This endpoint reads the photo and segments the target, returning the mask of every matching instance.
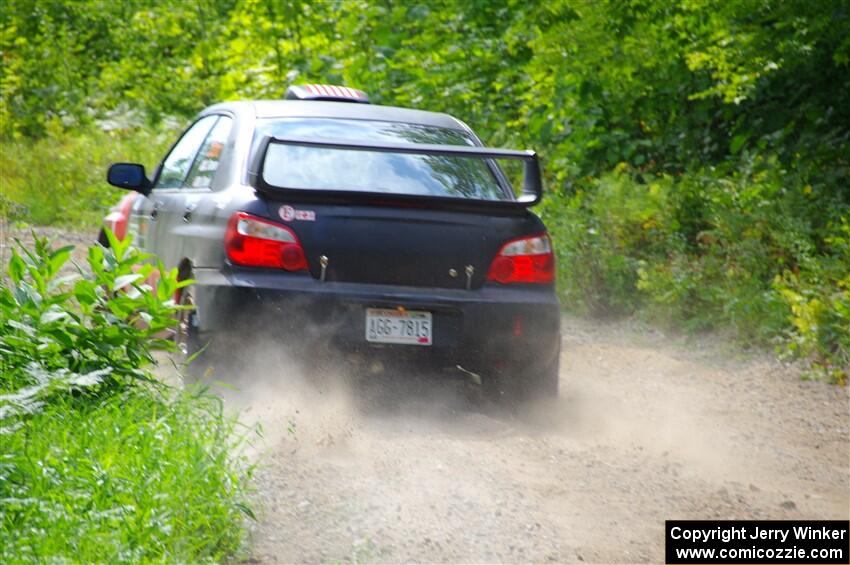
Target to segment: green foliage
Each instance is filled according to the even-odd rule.
[[[846,384],[850,376],[850,304],[850,223],[846,220],[835,231],[835,235],[826,241],[834,253],[829,260],[817,260],[810,258],[797,270],[785,270],[774,278],[773,288],[783,299],[792,312],[791,320],[792,328],[786,330],[790,352],[812,359],[816,375],[824,376],[833,381]]]
[[[781,217],[781,202],[775,198],[776,179],[761,179],[756,175],[743,175],[736,178],[710,171],[703,171],[698,175],[682,177],[674,186],[675,193],[691,197],[682,202],[677,202],[677,219],[683,223],[694,222],[693,213],[697,214],[702,229],[692,231],[677,251],[660,262],[649,256],[640,271],[638,287],[650,296],[654,313],[697,328],[723,324],[737,329],[741,337],[763,341],[769,339],[777,330],[772,308],[775,298],[765,294],[774,273],[788,257],[789,251],[783,243],[772,240]],[[764,261],[764,256],[775,255],[775,261]],[[694,210],[685,207],[696,205]]]
[[[47,125],[47,137],[36,139],[27,138],[0,140],[0,168],[2,172],[0,198],[0,210],[6,218],[15,221],[23,221],[37,225],[57,225],[94,227],[101,222],[106,210],[120,198],[123,191],[106,184],[104,179],[109,164],[113,162],[140,162],[153,166],[173,141],[176,131],[165,126],[155,128],[126,126],[105,131],[99,127],[90,126],[72,131],[64,131],[59,122],[54,120]]]
[[[730,327],[743,342],[759,344],[784,343],[792,352],[812,361],[814,373],[828,376],[831,381],[845,382],[850,368],[850,319],[848,286],[850,242],[848,223],[830,224],[821,232],[801,212],[813,197],[810,186],[788,186],[794,178],[778,168],[774,159],[727,172],[704,170],[681,176],[649,176],[622,166],[570,196],[558,195],[544,204],[543,213],[555,239],[559,262],[559,287],[565,306],[604,315],[639,313],[665,325],[696,330]],[[818,233],[830,234],[819,241]]]
[[[66,395],[55,399],[43,410],[28,419],[24,428],[3,436],[0,464],[0,558],[5,563],[68,561],[86,563],[149,562],[220,562],[238,551],[243,538],[242,524],[246,510],[245,475],[233,457],[233,424],[222,415],[220,406],[213,397],[178,392],[173,398],[157,398],[132,388],[96,401],[85,401]]]
[[[226,0],[159,0],[148,2],[60,2],[52,0],[6,0],[0,15],[0,51],[4,60],[0,70],[0,94],[4,100],[0,112],[0,136],[41,136],[55,118],[67,126],[75,127],[141,108],[155,120],[174,114],[188,115],[213,101],[213,85],[223,67],[214,55],[218,50],[223,21],[234,3]]]
[[[640,262],[646,257],[671,251],[676,247],[676,227],[671,208],[670,179],[661,177],[650,183],[636,183],[629,174],[625,165],[598,179],[585,190],[578,190],[572,197],[554,196],[544,204],[542,214],[553,235],[560,268],[559,288],[567,307],[576,305],[596,315],[620,315],[633,311],[641,302],[636,290]]]
[[[173,350],[175,343],[161,336],[165,330],[175,325],[175,316],[180,307],[172,300],[175,290],[192,282],[177,280],[177,271],[165,272],[161,264],[146,262],[151,257],[130,246],[131,238],[119,241],[110,234],[111,247],[107,248],[97,245],[89,249],[87,270],[60,276],[61,270],[70,257],[72,246],[53,250],[46,239],[36,237],[34,251],[22,248],[23,256],[13,249],[8,271],[11,286],[0,286],[0,351],[3,355],[4,375],[3,389],[30,386],[34,370],[50,375],[67,371],[74,379],[95,380],[103,387],[119,388],[137,379],[149,380],[144,368],[154,364],[153,350]],[[161,274],[155,290],[146,282],[158,266]]]
[[[764,343],[780,338],[796,352],[845,375],[847,327],[841,304],[848,267],[838,243],[850,211],[850,34],[850,7],[845,0],[624,0],[524,2],[517,0],[439,0],[422,4],[373,0],[227,0],[59,3],[48,0],[8,0],[0,16],[0,97],[0,137],[6,140],[2,168],[12,180],[0,203],[3,213],[45,221],[93,222],[109,193],[89,194],[86,174],[103,174],[82,156],[93,149],[99,166],[131,142],[107,143],[95,127],[118,116],[158,125],[171,115],[183,120],[213,100],[280,97],[289,83],[316,81],[347,84],[367,90],[375,102],[449,112],[468,121],[491,145],[529,145],[543,155],[551,200],[542,209],[558,243],[562,289],[567,306],[592,313],[623,314],[639,311],[662,322],[689,328],[733,327],[742,339]],[[59,173],[60,158],[35,161],[62,141],[82,149],[69,160],[80,175]],[[163,144],[144,142],[139,159],[152,159]],[[51,204],[43,187],[68,179]]]
[[[176,272],[163,273],[155,290],[144,282],[155,266],[126,241],[118,242],[110,233],[111,248],[91,247],[86,268],[73,273],[66,267],[72,248],[53,249],[46,240],[36,237],[34,248],[13,252],[0,289],[0,438],[0,561],[144,562],[158,560],[185,562],[218,561],[234,554],[242,544],[244,515],[250,515],[245,490],[250,471],[235,454],[234,423],[223,415],[220,401],[199,391],[174,391],[156,381],[149,371],[155,349],[173,350],[173,342],[158,337],[175,323],[174,291],[192,281],[178,282]]]

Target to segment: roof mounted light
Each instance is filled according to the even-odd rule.
[[[309,100],[332,101],[364,103],[369,103],[368,95],[364,92],[360,90],[342,86],[318,84],[307,84],[303,85],[292,85],[287,88],[284,98],[288,100]]]

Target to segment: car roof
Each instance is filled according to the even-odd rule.
[[[396,107],[368,104],[358,104],[346,102],[296,100],[257,100],[255,101],[240,101],[220,103],[206,108],[200,115],[222,111],[230,111],[237,114],[252,113],[257,119],[296,117],[313,117],[370,120],[409,123],[470,132],[467,125],[448,114]]]

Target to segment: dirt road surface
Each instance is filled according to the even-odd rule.
[[[664,519],[847,519],[850,512],[850,439],[847,389],[801,380],[798,371],[765,356],[744,357],[727,343],[670,337],[630,322],[602,323],[565,318],[560,400],[517,414],[467,401],[463,385],[418,380],[406,374],[383,375],[378,386],[345,386],[343,378],[320,391],[271,350],[258,352],[256,365],[228,402],[248,420],[261,423],[266,435],[258,446],[260,519],[254,530],[251,563],[378,562],[513,562],[662,563]]]
[[[296,370],[276,344],[255,344],[235,389],[222,390],[230,406],[247,423],[259,423],[265,434],[252,448],[259,466],[257,490],[259,522],[253,526],[250,563],[400,562],[491,563],[545,562],[594,563],[662,563],[664,519],[848,519],[850,508],[850,397],[847,389],[801,380],[799,371],[764,355],[743,356],[737,348],[720,339],[670,337],[632,322],[603,323],[564,318],[560,399],[515,413],[469,400],[476,387],[459,381],[417,379],[405,372],[374,375],[374,382],[350,383],[344,362],[335,376],[316,386],[315,375]],[[74,259],[83,263],[88,235],[40,229],[55,240],[79,245]],[[12,236],[31,239],[28,229],[5,232],[0,255],[7,255]]]

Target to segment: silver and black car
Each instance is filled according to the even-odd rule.
[[[554,254],[544,224],[529,208],[541,200],[541,175],[535,152],[486,148],[466,124],[446,114],[369,104],[367,94],[351,88],[326,85],[290,86],[284,100],[227,102],[206,108],[174,144],[149,180],[142,165],[118,162],[109,168],[108,183],[131,191],[104,220],[119,238],[130,232],[138,246],[157,255],[168,269],[178,267],[181,276],[197,280],[179,299],[195,308],[182,322],[177,338],[189,354],[212,340],[209,351],[231,354],[229,342],[215,337],[236,331],[293,346],[306,338],[366,356],[387,356],[435,366],[458,367],[480,376],[484,388],[495,395],[516,400],[557,395],[560,336]],[[498,163],[504,161],[524,164],[521,185],[515,189]]]

